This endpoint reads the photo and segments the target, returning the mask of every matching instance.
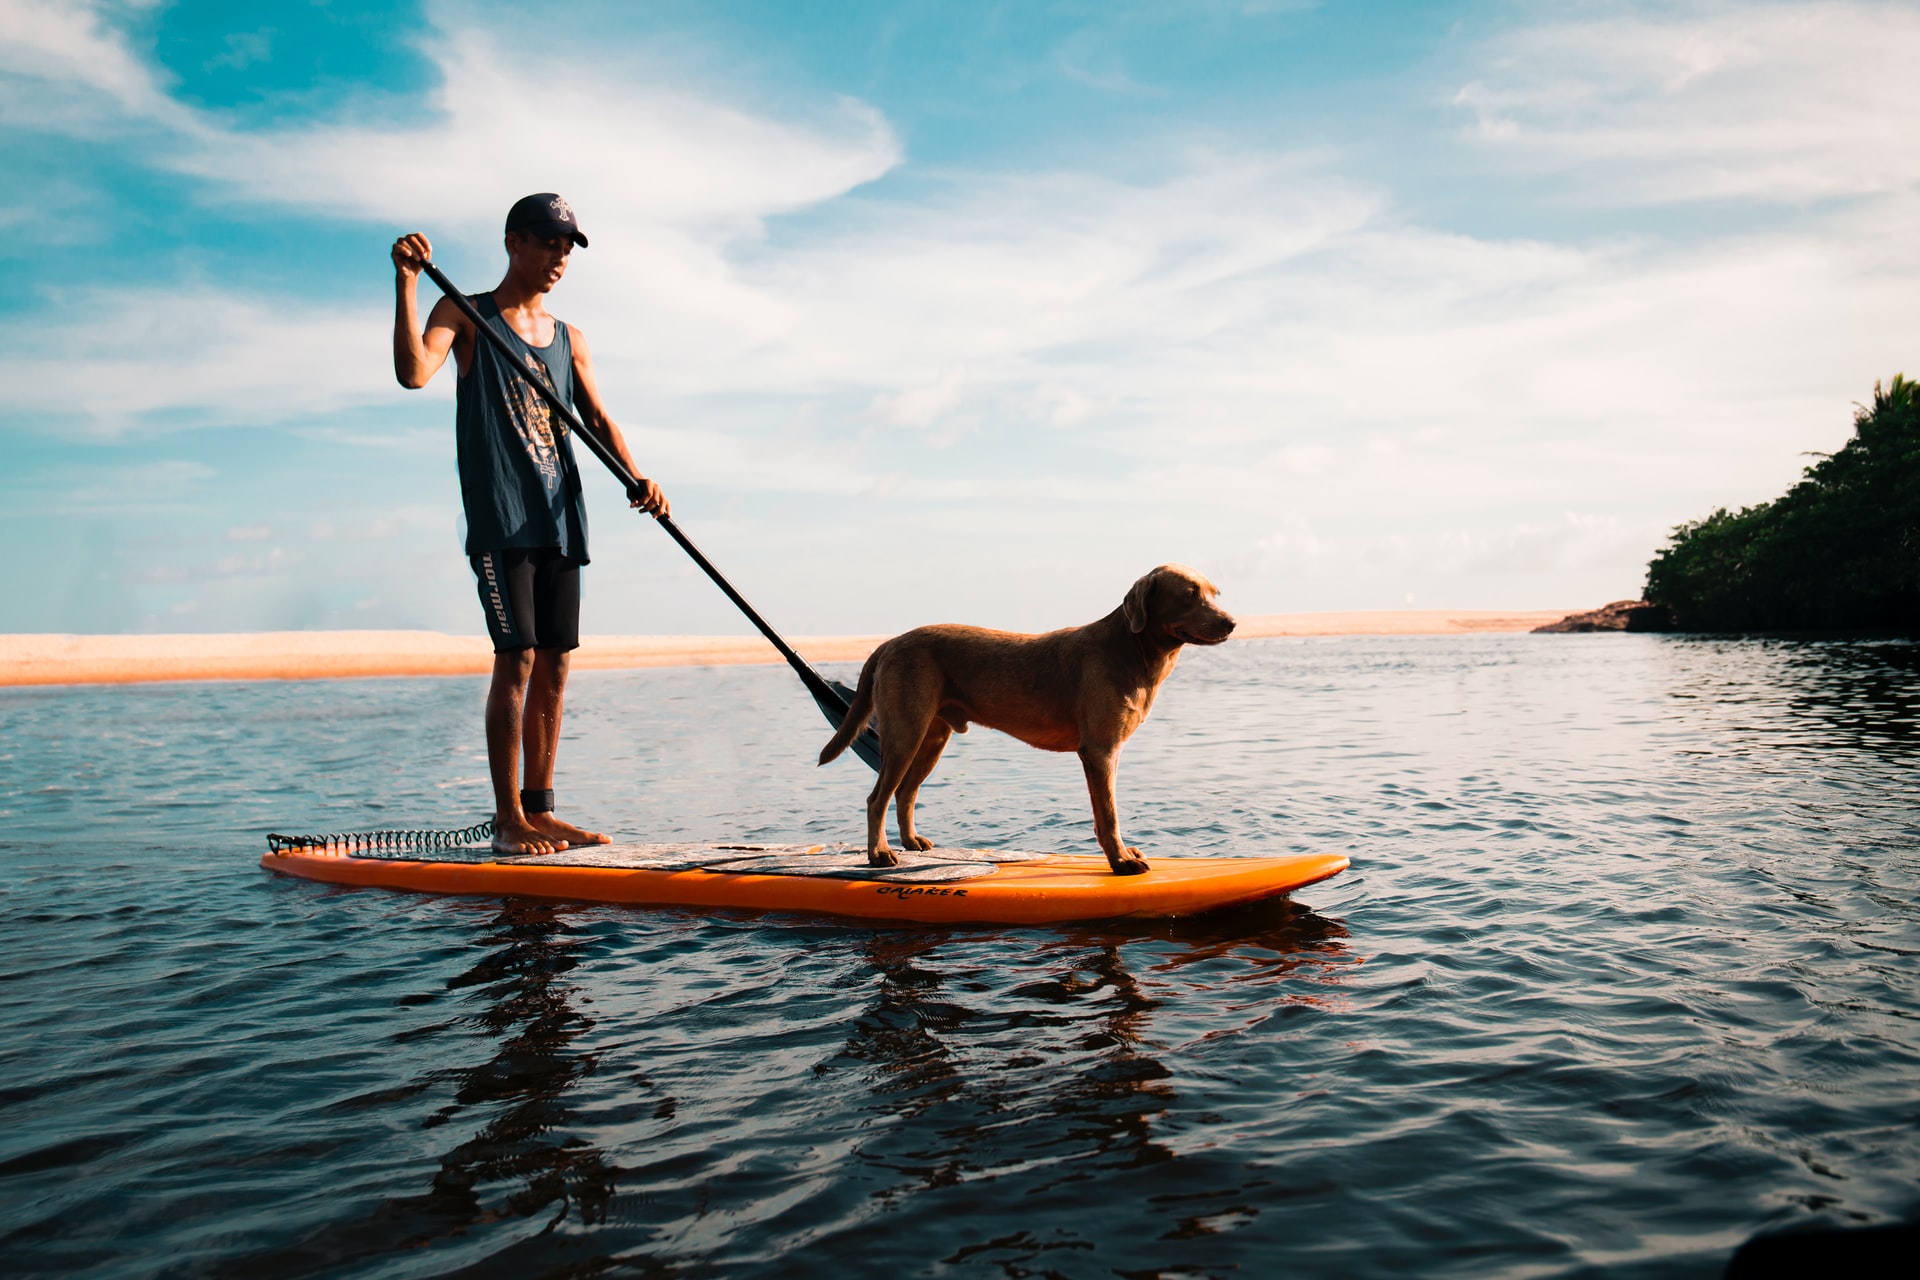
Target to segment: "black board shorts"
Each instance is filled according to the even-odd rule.
[[[568,651],[578,647],[581,566],[554,547],[489,551],[470,556],[495,653],[515,652],[529,648]]]

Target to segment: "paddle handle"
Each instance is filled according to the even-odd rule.
[[[786,659],[823,709],[837,704],[843,720],[849,701],[805,661],[771,626],[679,527],[667,515],[654,515],[657,522]],[[527,376],[528,383],[592,450],[621,483],[630,498],[638,494],[639,482],[611,446],[590,429],[547,379]],[[523,371],[523,359],[478,311],[471,301],[429,260],[420,267],[513,368]]]

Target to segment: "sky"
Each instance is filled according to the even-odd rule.
[[[1576,609],[1638,595],[1647,561],[1680,522],[1777,496],[1819,452],[1839,448],[1876,380],[1920,368],[1920,4],[1103,2],[691,3],[161,3],[0,0],[0,540],[0,632],[170,632],[483,627],[461,540],[449,371],[412,393],[392,378],[393,238],[424,231],[447,273],[472,292],[499,280],[504,211],[529,191],[564,193],[589,236],[548,306],[589,338],[607,405],[686,530],[778,627],[796,634],[879,634],[938,620],[1037,630],[1097,618],[1155,563],[1199,566],[1235,613],[1411,608]],[[742,633],[747,625],[582,450],[592,534],[583,626],[591,634]]]

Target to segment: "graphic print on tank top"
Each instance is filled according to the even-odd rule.
[[[552,410],[544,398],[526,381],[516,381],[508,384],[513,402],[510,413],[518,428],[529,455],[543,479],[550,485],[557,480],[559,473],[559,459]],[[530,354],[526,359],[531,379],[540,379],[544,372],[542,363]]]

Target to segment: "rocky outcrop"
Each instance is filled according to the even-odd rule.
[[[1660,632],[1673,630],[1671,618],[1665,606],[1638,600],[1613,602],[1593,611],[1571,614],[1559,621],[1534,628],[1532,633],[1579,633],[1609,631]]]

